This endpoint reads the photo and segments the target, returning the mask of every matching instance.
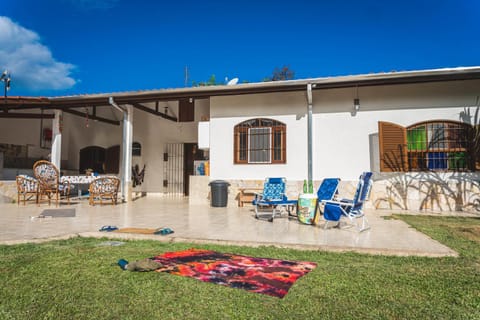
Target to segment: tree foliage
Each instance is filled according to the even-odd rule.
[[[213,73],[207,81],[202,81],[197,83],[196,81],[192,81],[192,85],[193,87],[204,86],[210,86],[221,85],[224,83],[218,83],[214,74]]]
[[[289,66],[284,66],[280,68],[276,67],[273,72],[271,76],[264,79],[264,81],[277,81],[290,80],[294,79],[295,75],[295,71],[291,70]]]

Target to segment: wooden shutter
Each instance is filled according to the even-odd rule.
[[[180,99],[179,102],[179,122],[190,122],[194,121],[194,100],[186,99]]]
[[[105,156],[105,173],[116,174],[120,173],[119,172],[120,149],[120,145],[115,145],[106,149]]]
[[[407,141],[406,136],[406,128],[396,124],[388,122],[378,122],[379,132],[379,140],[380,162],[380,172],[397,172],[408,171],[407,154],[407,150],[406,145]]]
[[[273,127],[272,128],[272,163],[286,163],[286,126],[284,125],[277,125]],[[280,156],[278,156],[278,152],[276,155],[274,154],[279,151],[275,149],[280,148]]]
[[[247,143],[248,135],[248,128],[239,125],[234,128],[234,163],[239,164],[248,163],[248,141]]]

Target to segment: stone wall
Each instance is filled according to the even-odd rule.
[[[16,185],[15,181],[0,181],[0,203],[15,203],[17,200],[17,194]]]
[[[189,204],[197,204],[210,205],[210,177],[206,176],[190,176]],[[250,192],[256,189],[263,189],[264,180],[248,180],[227,180],[229,184],[228,191],[228,207],[237,207],[239,204],[240,189],[248,189]],[[299,194],[303,192],[303,181],[287,181],[286,188],[287,197],[290,199],[298,199]],[[346,198],[350,198],[354,195],[357,183],[357,181],[341,181],[339,187],[339,193]],[[316,192],[322,181],[314,181],[314,189]],[[245,203],[245,207],[250,204]]]
[[[447,212],[460,211],[476,213],[480,213],[480,177],[478,173],[437,173],[433,172],[423,173],[406,173],[376,174],[374,177],[374,183],[371,195],[370,203],[376,209],[388,209],[439,212]]]
[[[409,173],[405,174],[374,174],[374,182],[369,200],[366,204],[366,208],[402,211],[449,212],[460,211],[480,214],[480,175],[475,173],[450,174],[422,173]],[[193,205],[210,205],[210,176],[190,176],[190,190],[189,203]],[[262,188],[264,180],[229,180],[228,207],[237,207],[240,188]],[[15,181],[0,181],[0,203],[15,203],[17,199],[17,194]],[[357,181],[341,181],[339,187],[340,196],[346,198],[352,198],[355,192]],[[291,199],[296,199],[302,191],[303,181],[287,181],[287,196]],[[314,181],[314,187],[317,191],[321,181]],[[248,202],[245,206],[249,206]]]
[[[436,213],[460,211],[474,213],[480,213],[480,175],[475,173],[422,173],[380,174],[376,173],[373,177],[373,184],[369,200],[364,207],[371,209],[383,209],[399,211],[420,211]],[[210,189],[209,185],[210,180],[208,176],[192,176],[190,182],[190,190],[189,203],[210,205]],[[264,180],[227,180],[230,184],[228,191],[228,207],[238,207],[240,188],[262,188]],[[338,188],[339,197],[353,199],[358,181],[341,181]],[[287,181],[287,197],[295,200],[302,191],[304,181]],[[314,181],[314,187],[317,191],[321,181]],[[245,206],[250,205],[246,202]]]

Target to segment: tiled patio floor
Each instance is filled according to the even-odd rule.
[[[270,245],[303,249],[343,251],[353,251],[394,255],[455,256],[454,251],[410,227],[402,221],[394,220],[387,220],[381,217],[389,213],[377,211],[366,212],[372,228],[360,234],[354,228],[341,229],[335,228],[324,230],[322,221],[318,226],[303,225],[294,219],[289,219],[283,216],[271,223],[263,220],[255,220],[251,205],[241,208],[212,208],[207,205],[189,205],[187,198],[170,198],[158,196],[147,196],[127,204],[96,206],[89,206],[87,201],[81,201],[71,205],[61,204],[59,208],[76,208],[76,216],[68,218],[36,218],[44,209],[55,209],[54,205],[43,204],[39,206],[32,203],[25,206],[14,204],[0,204],[0,244],[8,244],[43,241],[54,238],[65,238],[78,235],[83,236],[141,239],[148,238],[164,241],[185,241],[197,243],[207,242],[256,246],[261,245]],[[118,227],[128,227],[149,228],[168,227],[174,230],[173,234],[165,236],[157,235],[140,235],[97,232],[104,225],[114,225]]]

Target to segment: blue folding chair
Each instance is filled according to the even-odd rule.
[[[324,218],[326,221],[324,228],[326,229],[330,221],[335,222],[339,225],[341,217],[343,216],[347,217],[350,221],[360,232],[369,229],[370,227],[363,211],[363,206],[368,197],[369,196],[372,184],[371,178],[372,176],[372,172],[364,172],[360,177],[354,197],[352,200],[344,199],[337,201],[325,201],[324,214]],[[357,219],[362,219],[361,225],[358,224]]]
[[[255,218],[259,220],[259,213],[260,211],[264,212],[266,208],[272,208],[272,212],[271,217],[267,220],[273,223],[273,220],[278,211],[281,211],[281,209],[286,209],[289,215],[291,215],[291,209],[297,205],[297,200],[289,200],[285,194],[286,188],[286,178],[267,178],[264,184],[264,188],[262,193],[256,193],[254,199],[252,203],[255,209]]]
[[[325,178],[322,182],[317,192],[318,203],[318,209],[321,214],[323,214],[323,212],[320,208],[325,206],[325,202],[328,201],[334,200],[334,198],[338,193],[338,188],[340,180],[339,178]]]
[[[333,199],[337,193],[340,180],[339,178],[325,178],[322,182],[317,192],[318,201],[320,202],[324,202],[329,200],[333,200]]]

